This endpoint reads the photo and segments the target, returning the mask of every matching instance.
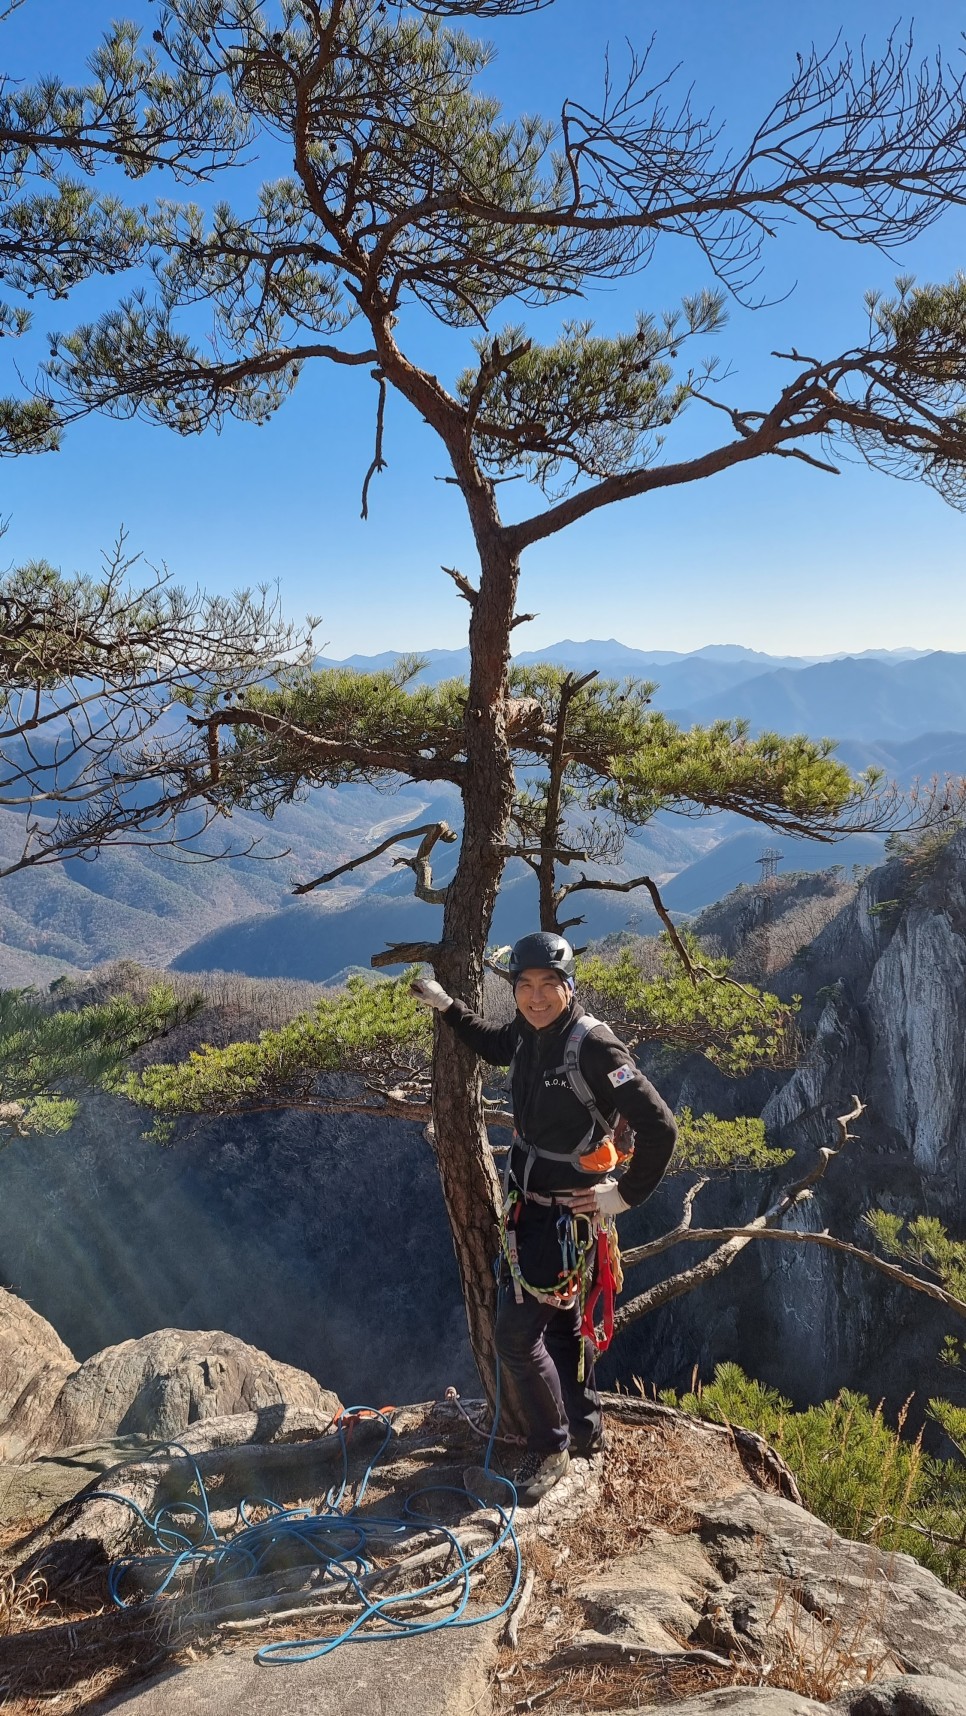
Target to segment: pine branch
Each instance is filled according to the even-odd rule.
[[[370,745],[362,741],[332,740],[293,724],[283,716],[276,716],[261,710],[236,705],[199,717],[189,716],[188,721],[196,728],[209,730],[237,726],[253,728],[271,736],[277,736],[304,746],[309,756],[333,764],[353,764],[371,771],[382,769],[399,773],[413,780],[449,780],[458,785],[465,779],[467,765],[455,758],[426,757],[417,752],[401,751],[382,745]]]
[[[434,965],[441,951],[441,943],[417,942],[387,944],[384,951],[371,955],[370,964],[375,969],[399,964],[403,965],[424,964]]]

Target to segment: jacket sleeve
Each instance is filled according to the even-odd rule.
[[[476,1015],[462,1001],[456,1000],[447,1010],[440,1014],[442,1021],[455,1032],[457,1036],[481,1058],[491,1065],[509,1066],[517,1047],[518,1030],[515,1018],[504,1025],[493,1024]]]
[[[654,1190],[665,1173],[675,1145],[678,1130],[672,1112],[657,1091],[637,1068],[628,1050],[619,1042],[592,1035],[585,1040],[581,1056],[581,1069],[603,1114],[610,1114],[616,1109],[635,1131],[635,1145],[632,1160],[620,1180],[620,1193],[628,1205],[635,1206],[643,1202]]]

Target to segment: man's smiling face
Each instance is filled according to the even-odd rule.
[[[514,997],[518,1009],[529,1024],[539,1030],[555,1022],[567,1009],[571,1000],[571,989],[558,972],[541,968],[525,969],[516,980],[514,988]]]

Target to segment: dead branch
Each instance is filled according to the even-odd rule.
[[[401,856],[394,859],[394,864],[408,867],[413,871],[415,880],[415,896],[425,903],[433,905],[445,905],[449,887],[436,887],[433,883],[430,859],[433,848],[439,840],[452,844],[458,839],[458,835],[444,821],[425,827],[419,848],[414,856]]]
[[[709,1182],[706,1175],[691,1186],[685,1196],[681,1221],[675,1229],[653,1241],[626,1251],[621,1251],[622,1263],[625,1269],[632,1267],[671,1248],[675,1244],[691,1229],[693,1214],[693,1204],[698,1194]]]
[[[477,600],[478,592],[476,588],[458,569],[442,566],[441,568],[446,575],[452,579],[462,597],[473,607]]]
[[[706,1649],[682,1646],[681,1650],[663,1651],[610,1636],[589,1631],[579,1635],[572,1644],[554,1653],[551,1662],[553,1666],[585,1666],[591,1663],[609,1665],[634,1665],[663,1669],[685,1667],[696,1662],[733,1670],[734,1664],[727,1658]]]
[[[739,1227],[709,1229],[695,1229],[680,1235],[680,1239],[695,1242],[714,1242],[727,1237],[776,1240],[788,1244],[816,1245],[846,1255],[883,1274],[893,1281],[931,1298],[958,1317],[966,1321],[966,1302],[937,1284],[917,1276],[863,1248],[833,1236],[826,1231],[816,1232],[794,1229]]]
[[[580,881],[566,885],[560,892],[565,896],[578,891],[604,891],[628,893],[643,885],[649,893],[676,955],[692,983],[697,986],[701,979],[737,989],[757,1004],[762,1000],[754,989],[725,973],[717,972],[703,961],[693,959],[679,934],[661,897],[657,884],[647,875],[625,882],[613,882],[582,877]]]
[[[363,521],[368,520],[368,494],[372,478],[386,468],[386,461],[383,456],[384,424],[387,390],[386,378],[381,370],[375,369],[371,374],[377,382],[379,390],[376,419],[374,456],[364,478],[361,502],[361,517]]]
[[[422,825],[392,835],[369,852],[361,855],[308,882],[297,885],[292,891],[296,895],[303,895],[332,881],[342,875],[373,861],[393,846],[406,839],[432,835],[447,842],[454,842],[458,838],[445,822]],[[416,860],[401,859],[397,862],[415,863]]]
[[[784,1190],[769,1210],[742,1229],[726,1238],[711,1254],[692,1267],[656,1284],[618,1309],[615,1318],[615,1332],[674,1299],[717,1277],[730,1267],[748,1244],[764,1230],[776,1227],[788,1211],[811,1196],[811,1189],[825,1174],[831,1161],[838,1156],[854,1135],[849,1132],[849,1123],[863,1114],[865,1105],[855,1096],[852,1110],[837,1119],[839,1141],[836,1147],[822,1147],[812,1168],[799,1180]],[[684,1222],[670,1234],[641,1249],[651,1256],[691,1238],[695,1231]],[[633,1261],[643,1260],[639,1254]]]
[[[505,1637],[508,1646],[515,1650],[518,1645],[519,1629],[531,1601],[535,1584],[535,1574],[532,1568],[528,1572],[521,1594],[507,1621]]]

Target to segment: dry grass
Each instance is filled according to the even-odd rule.
[[[594,1573],[646,1542],[653,1528],[684,1535],[697,1523],[693,1507],[701,1500],[736,1492],[749,1481],[735,1447],[724,1438],[713,1439],[684,1423],[630,1425],[609,1414],[607,1425],[608,1444],[599,1503],[572,1523],[555,1527],[552,1541],[539,1536],[526,1544],[526,1559],[537,1575],[533,1601],[522,1626],[519,1650],[501,1650],[496,1673],[494,1708],[498,1711],[580,1709],[590,1712],[637,1708],[674,1701],[734,1683],[735,1675],[707,1664],[602,1666],[598,1664],[563,1668],[551,1659],[559,1646],[588,1624],[584,1604],[572,1593]]]
[[[47,1602],[45,1593],[23,1610],[22,1604],[6,1637],[0,1625],[0,1707],[6,1716],[29,1716],[56,1708],[59,1716],[83,1710],[110,1694],[136,1682],[171,1657],[156,1620],[149,1624],[135,1613],[121,1614],[112,1609],[98,1616],[80,1616]]]
[[[47,1590],[44,1581],[36,1576],[19,1585],[11,1571],[0,1572],[0,1639],[38,1624],[38,1617],[47,1603]]]
[[[885,1670],[896,1676],[904,1671],[901,1663],[893,1657],[881,1634],[888,1581],[869,1571],[863,1578],[864,1602],[857,1614],[817,1612],[801,1589],[780,1582],[768,1624],[776,1641],[767,1663],[749,1661],[742,1666],[746,1684],[777,1686],[820,1702],[830,1702],[846,1691],[873,1681]],[[847,1569],[844,1564],[840,1575],[844,1578]]]
[[[849,1629],[829,1617],[808,1614],[791,1586],[775,1606],[776,1644],[769,1664],[738,1658],[728,1667],[692,1662],[562,1666],[558,1654],[588,1623],[586,1606],[573,1593],[602,1568],[645,1544],[654,1527],[678,1535],[692,1530],[702,1501],[739,1491],[749,1480],[735,1446],[724,1437],[712,1437],[686,1422],[625,1423],[611,1412],[600,1496],[594,1507],[526,1536],[524,1555],[536,1578],[533,1600],[521,1626],[519,1648],[499,1653],[493,1708],[501,1716],[521,1710],[608,1712],[668,1704],[724,1685],[777,1686],[824,1700],[875,1675],[885,1660],[876,1639],[875,1596],[870,1583],[869,1613]],[[94,1615],[56,1607],[40,1586],[17,1592],[0,1567],[0,1706],[4,1716],[75,1716],[160,1669],[233,1647],[251,1651],[266,1638],[303,1637],[326,1626],[322,1618],[290,1619],[230,1637],[218,1631],[171,1638],[162,1612],[104,1610]],[[398,1502],[396,1491],[443,1476],[479,1449],[465,1426],[418,1418],[400,1428],[399,1461],[384,1469],[369,1501],[379,1511]],[[476,1596],[488,1607],[506,1593],[507,1570],[501,1558]]]

